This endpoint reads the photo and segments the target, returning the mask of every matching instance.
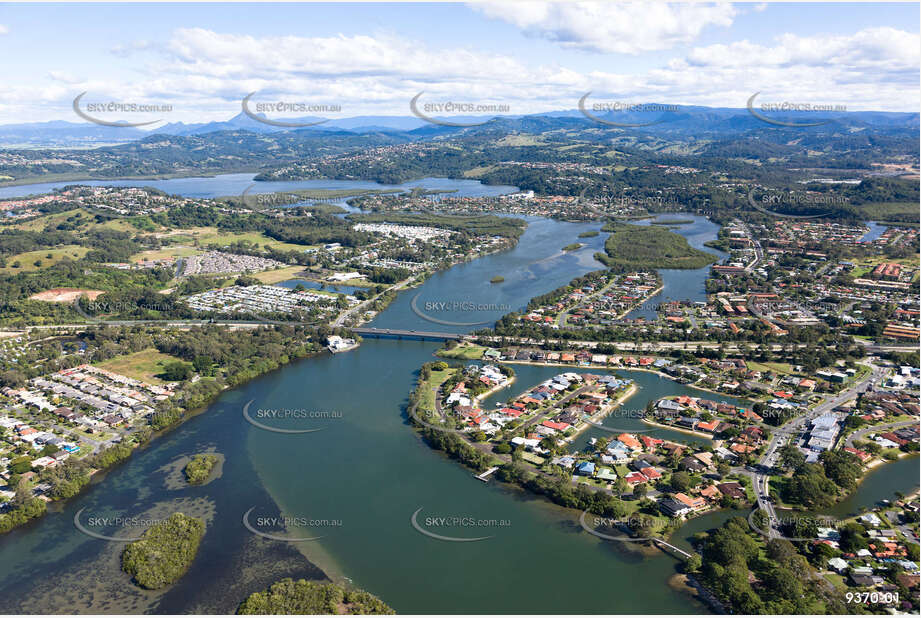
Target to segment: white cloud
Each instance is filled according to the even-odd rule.
[[[291,36],[257,38],[252,36],[223,34],[199,28],[177,29],[168,45],[178,70],[219,77],[243,75],[268,79],[278,75],[325,78],[400,75],[422,80],[494,78],[526,69],[518,60],[509,56],[481,53],[463,49],[431,50],[409,40],[392,37],[374,37],[365,35],[320,37],[310,38]]]
[[[733,6],[725,3],[711,4],[667,4],[658,2],[630,3],[568,2],[554,3],[532,2],[491,2],[470,5],[488,16],[506,21],[520,28],[526,35],[554,41],[564,47],[603,53],[615,52],[634,55],[644,52],[662,50],[693,42],[708,25],[731,27],[736,11]]]
[[[6,26],[2,24],[0,24],[0,35],[4,35],[8,33],[10,29]]]
[[[805,66],[823,69],[862,69],[881,68],[891,70],[917,69],[921,60],[921,39],[919,35],[891,28],[868,28],[849,35],[825,35],[806,37],[789,34],[778,36],[774,46],[766,46],[740,41],[726,45],[720,44],[696,48],[689,53],[687,61],[690,66],[701,67],[732,67],[755,66],[782,68],[786,67]]]
[[[72,85],[81,83],[82,79],[77,77],[72,74],[67,72],[54,70],[48,72],[49,79],[53,81]]]
[[[846,35],[793,36],[785,33],[766,46],[741,40],[729,44],[701,46],[645,72],[583,71],[557,64],[536,64],[523,54],[489,53],[463,48],[436,47],[394,36],[254,37],[190,27],[174,31],[168,41],[127,47],[146,50],[142,59],[136,59],[117,77],[113,71],[99,71],[89,78],[72,76],[67,70],[57,70],[9,87],[1,110],[6,118],[35,113],[42,103],[64,111],[52,117],[66,117],[73,96],[88,90],[87,101],[106,100],[172,104],[175,110],[167,119],[194,122],[226,119],[240,112],[240,99],[256,90],[254,101],[279,101],[342,105],[341,117],[365,114],[409,115],[409,99],[424,90],[423,102],[507,103],[512,115],[575,108],[579,97],[591,90],[593,101],[651,102],[743,108],[751,94],[761,91],[759,102],[803,102],[844,104],[852,111],[860,109],[915,111],[919,96],[919,35],[891,28],[870,28]]]

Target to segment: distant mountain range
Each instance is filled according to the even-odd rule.
[[[107,127],[85,122],[56,121],[32,123],[0,125],[0,148],[83,148],[133,142],[156,135],[191,136],[226,131],[249,131],[255,133],[277,133],[304,129],[280,127],[260,122],[241,112],[227,121],[190,124],[180,122],[167,124],[149,131],[131,127]],[[595,112],[587,105],[592,116],[603,121],[625,125],[625,129],[653,134],[729,134],[760,129],[782,128],[755,117],[744,108],[714,108],[695,106],[678,106],[674,112]],[[795,112],[762,114],[773,120],[790,123],[828,122],[822,125],[823,131],[838,130],[848,133],[858,132],[868,128],[885,129],[919,129],[919,113],[867,112]],[[410,132],[419,136],[458,132],[463,128],[435,125],[413,115],[403,116],[357,116],[345,118],[332,118],[308,128],[320,131],[350,132],[356,134]],[[501,124],[523,130],[530,124],[542,125],[556,117],[564,126],[572,121],[593,122],[578,109],[519,116],[499,116]],[[485,122],[485,116],[451,116],[444,119],[454,123],[472,124]],[[319,117],[284,118],[288,123],[315,123],[324,119]],[[614,124],[597,123],[599,127],[617,128]]]

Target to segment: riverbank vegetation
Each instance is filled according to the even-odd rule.
[[[582,243],[572,243],[567,245],[562,248],[562,251],[567,252],[578,250],[584,246]]]
[[[490,283],[497,284],[505,281],[505,280],[503,276],[496,275],[498,276],[495,276],[490,279]]]
[[[220,459],[217,455],[210,453],[196,454],[184,468],[184,472],[187,482],[192,485],[199,485],[204,483],[209,477],[214,467]]]
[[[694,541],[701,553],[701,564],[689,563],[689,567],[719,599],[729,604],[736,614],[844,614],[849,613],[842,594],[821,577],[803,556],[799,555],[793,544],[785,539],[768,539],[752,530],[745,518],[734,517],[717,529],[695,535]]]
[[[686,238],[661,227],[634,225],[613,221],[606,224],[601,230],[611,234],[605,241],[605,253],[597,253],[595,258],[610,267],[619,267],[631,269],[695,269],[702,268],[717,261],[717,257],[709,253],[694,248],[689,245]]]
[[[156,524],[146,531],[141,539],[126,545],[122,555],[122,567],[125,572],[133,576],[136,583],[145,589],[159,589],[177,581],[188,569],[195,557],[202,537],[205,531],[204,522],[199,519],[187,516],[182,513],[175,513],[166,520]]]
[[[591,238],[599,236],[600,232],[596,230],[591,230],[589,231],[583,232],[578,235],[578,238]]]
[[[237,614],[246,615],[334,615],[395,614],[393,610],[377,597],[363,590],[344,588],[333,583],[308,581],[303,579],[297,581],[287,578],[272,585],[269,589],[251,594],[238,608]]]
[[[147,443],[157,431],[166,430],[180,423],[192,413],[205,407],[224,390],[241,384],[293,361],[318,353],[325,348],[320,344],[328,334],[348,332],[324,328],[317,330],[300,326],[268,326],[252,330],[230,330],[216,326],[204,326],[185,329],[147,329],[143,327],[101,327],[88,330],[80,335],[93,359],[99,362],[154,349],[161,354],[176,358],[193,368],[194,372],[181,381],[174,396],[156,403],[154,412],[135,420],[135,430],[123,436],[120,442],[83,457],[70,457],[58,465],[37,470],[30,485],[47,484],[44,497],[53,501],[71,498],[83,490],[96,472],[108,469],[127,459],[138,447]],[[25,458],[21,472],[15,467],[9,482],[11,487],[20,488],[6,511],[0,515],[0,533],[6,532],[44,514],[47,500],[35,497],[20,483],[21,474],[31,471],[31,458]],[[22,371],[8,371],[0,374],[0,384],[19,388],[29,379],[86,363],[86,354],[66,353],[58,343],[57,350]],[[35,412],[37,420],[62,422],[49,412]]]
[[[17,491],[11,502],[9,510],[0,515],[0,534],[8,532],[13,529],[26,523],[31,520],[42,516],[46,513],[47,505],[46,501],[39,498],[31,497],[29,493],[23,489]]]

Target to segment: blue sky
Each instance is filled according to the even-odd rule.
[[[596,100],[742,107],[753,92],[762,91],[761,101],[846,105],[848,110],[919,111],[919,7],[918,3],[754,4],[552,4],[528,2],[463,4],[0,4],[0,51],[5,59],[1,72],[9,94],[0,104],[0,123],[54,120],[80,121],[70,108],[74,96],[88,90],[85,100],[171,105],[167,114],[111,112],[105,118],[197,122],[226,119],[240,111],[240,98],[257,90],[257,100],[340,106],[342,117],[364,114],[408,115],[408,99],[423,89],[428,100],[508,105],[511,114],[574,108],[579,97],[590,90]]]

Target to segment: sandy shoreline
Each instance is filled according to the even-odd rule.
[[[679,432],[704,438],[713,441],[713,435],[696,431],[662,424],[643,418],[642,421],[646,424],[655,426],[661,428]]]
[[[508,382],[501,385],[497,385],[474,398],[474,401],[478,404],[484,399],[501,390],[507,387],[512,387],[510,386],[516,382],[517,376],[511,376]]]

